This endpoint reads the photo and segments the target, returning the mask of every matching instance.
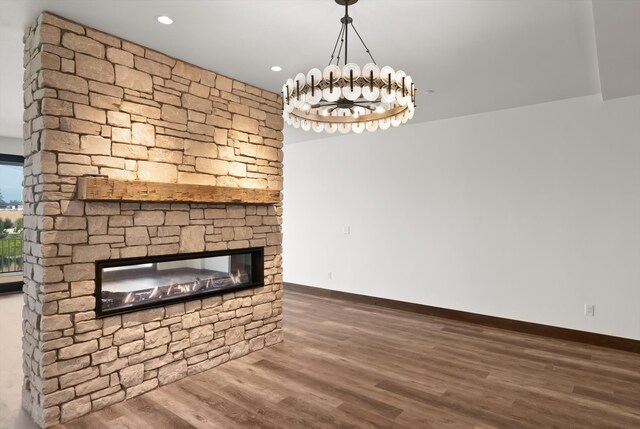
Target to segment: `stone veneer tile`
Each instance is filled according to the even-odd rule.
[[[40,426],[49,427],[105,407],[282,341],[281,206],[149,203],[99,203],[74,200],[78,176],[99,174],[118,179],[282,189],[282,122],[279,96],[45,12],[27,29],[25,37],[25,236],[24,379],[23,406]],[[265,246],[265,286],[102,319],[95,319],[95,260],[250,247]]]

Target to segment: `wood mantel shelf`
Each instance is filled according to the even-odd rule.
[[[90,201],[120,201],[143,202],[183,202],[216,203],[257,204],[274,204],[280,202],[280,191],[272,190],[226,187],[204,185],[115,180],[103,177],[87,177],[78,177],[78,199]]]

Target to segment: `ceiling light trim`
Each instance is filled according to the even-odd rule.
[[[156,18],[156,20],[160,23],[164,25],[170,25],[174,23],[174,20],[168,16],[166,15],[161,15]]]

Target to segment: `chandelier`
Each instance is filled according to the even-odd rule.
[[[307,74],[299,73],[292,79],[288,79],[282,90],[284,119],[290,125],[307,131],[312,129],[317,132],[342,133],[384,130],[392,126],[396,127],[412,118],[415,110],[415,88],[411,77],[401,70],[395,71],[390,66],[378,67],[369,49],[354,26],[353,21],[348,12],[349,6],[354,4],[359,0],[334,0],[345,7],[345,14],[340,21],[342,25],[327,67],[322,70],[313,67]],[[349,25],[358,38],[372,61],[361,68],[356,63],[348,63],[348,47]],[[339,66],[341,56],[344,51],[344,66]]]

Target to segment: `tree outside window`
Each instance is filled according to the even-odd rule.
[[[4,155],[0,154],[0,176],[4,178],[0,182],[0,292],[16,291],[22,289],[23,249],[23,233],[24,225],[22,196],[23,158],[18,156]]]

